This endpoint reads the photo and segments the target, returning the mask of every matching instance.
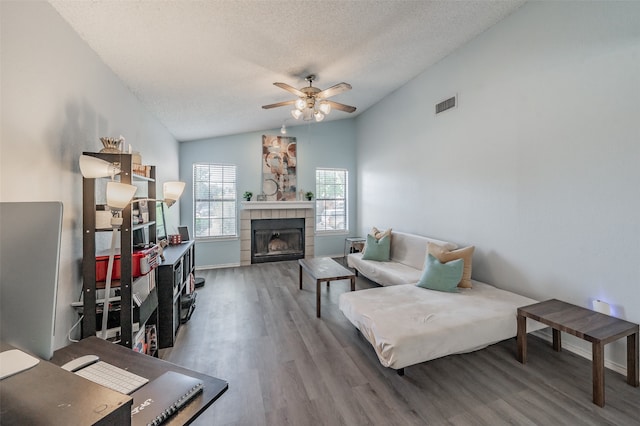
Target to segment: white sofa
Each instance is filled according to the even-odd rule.
[[[426,237],[399,232],[391,232],[390,261],[382,262],[362,259],[363,253],[349,254],[347,258],[350,267],[383,287],[362,290],[341,294],[339,298],[339,308],[348,319],[372,345],[382,365],[397,370],[398,374],[403,375],[405,367],[448,355],[474,351],[506,339],[515,337],[517,333],[517,307],[533,304],[535,300],[473,280],[472,288],[458,288],[458,292],[441,292],[415,286],[421,277],[429,241],[453,250],[457,248],[455,244]],[[530,332],[546,327],[542,324],[527,320],[527,331]]]
[[[348,267],[354,268],[356,272],[383,286],[417,283],[421,276],[427,252],[427,245],[429,241],[453,250],[457,248],[456,244],[414,234],[392,231],[391,236],[390,261],[384,262],[362,259],[363,253],[352,253],[347,256]]]
[[[382,365],[396,370],[402,376],[406,367],[448,355],[470,352],[516,336],[517,332],[517,308],[538,302],[532,299],[473,280],[473,288],[460,288],[458,293],[435,291],[408,284],[374,288],[342,293],[339,297],[339,308],[350,322],[356,327],[373,347]],[[527,318],[527,333],[547,326]]]

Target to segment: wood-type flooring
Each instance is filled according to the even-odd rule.
[[[196,274],[206,279],[205,286],[198,289],[197,306],[190,321],[180,327],[175,347],[161,352],[164,359],[229,381],[229,390],[195,421],[197,425],[574,425],[640,425],[640,389],[627,385],[624,376],[607,369],[605,376],[606,407],[601,408],[592,403],[591,361],[566,351],[555,353],[548,342],[529,334],[528,363],[522,366],[516,359],[516,342],[513,338],[472,353],[449,356],[406,368],[403,378],[380,364],[373,349],[338,309],[338,296],[349,289],[349,280],[332,282],[329,288],[322,286],[322,318],[316,318],[314,282],[305,274],[302,292],[298,287],[298,263],[289,261],[202,271]],[[377,286],[365,278],[357,277],[356,290]]]

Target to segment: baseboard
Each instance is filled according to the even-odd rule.
[[[194,269],[197,271],[214,269],[218,269],[241,266],[241,264],[239,263],[231,263],[229,264],[208,265],[204,265],[198,266]]]
[[[590,362],[592,359],[592,355],[591,351],[567,342],[562,338],[562,349],[573,353],[589,360]],[[605,358],[604,363],[605,367],[625,376],[627,375],[627,370],[626,366],[621,365]],[[544,329],[530,333],[551,343],[553,339],[550,329]]]
[[[233,267],[237,267],[241,266],[241,263],[231,263],[227,264],[209,265],[204,265],[198,266],[194,269],[197,271],[205,270],[218,269]],[[330,257],[334,259],[339,259],[343,258],[343,254],[336,254],[338,255],[322,256],[323,257]],[[340,262],[340,260],[337,261]]]

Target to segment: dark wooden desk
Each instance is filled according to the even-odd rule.
[[[131,412],[132,398],[88,381],[49,362],[41,360],[36,366],[0,381],[0,424],[5,425],[85,425],[104,424],[125,425],[131,422]],[[1,342],[0,351],[12,349],[10,345]]]
[[[147,378],[151,381],[168,371],[174,371],[198,378],[203,381],[205,387],[203,392],[197,396],[163,424],[172,425],[181,425],[190,423],[205,410],[229,388],[226,381],[193,371],[165,361],[135,352],[125,347],[107,342],[94,336],[84,339],[77,343],[70,345],[55,352],[51,362],[58,365],[62,365],[71,360],[83,355],[96,354],[104,361]],[[130,423],[130,409],[128,418]],[[83,379],[84,384],[89,382]]]
[[[326,281],[328,286],[331,281],[349,279],[351,284],[351,291],[355,291],[355,274],[342,266],[329,257],[319,258],[299,259],[299,288],[302,289],[303,277],[303,268],[316,282],[316,317],[321,318],[321,308],[320,295],[321,283]]]
[[[517,331],[518,359],[521,363],[526,364],[527,337],[526,328],[526,317],[553,327],[553,347],[555,351],[561,351],[561,330],[592,343],[593,402],[602,408],[605,404],[604,387],[604,345],[627,336],[627,383],[635,387],[639,387],[639,325],[558,300],[554,299],[518,308],[517,313]]]

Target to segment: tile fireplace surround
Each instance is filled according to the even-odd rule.
[[[251,264],[251,220],[258,219],[305,218],[305,258],[309,258],[314,257],[314,207],[315,203],[312,201],[282,201],[278,202],[262,201],[254,202],[243,202],[240,217],[240,244],[241,256],[240,260],[242,266]]]

